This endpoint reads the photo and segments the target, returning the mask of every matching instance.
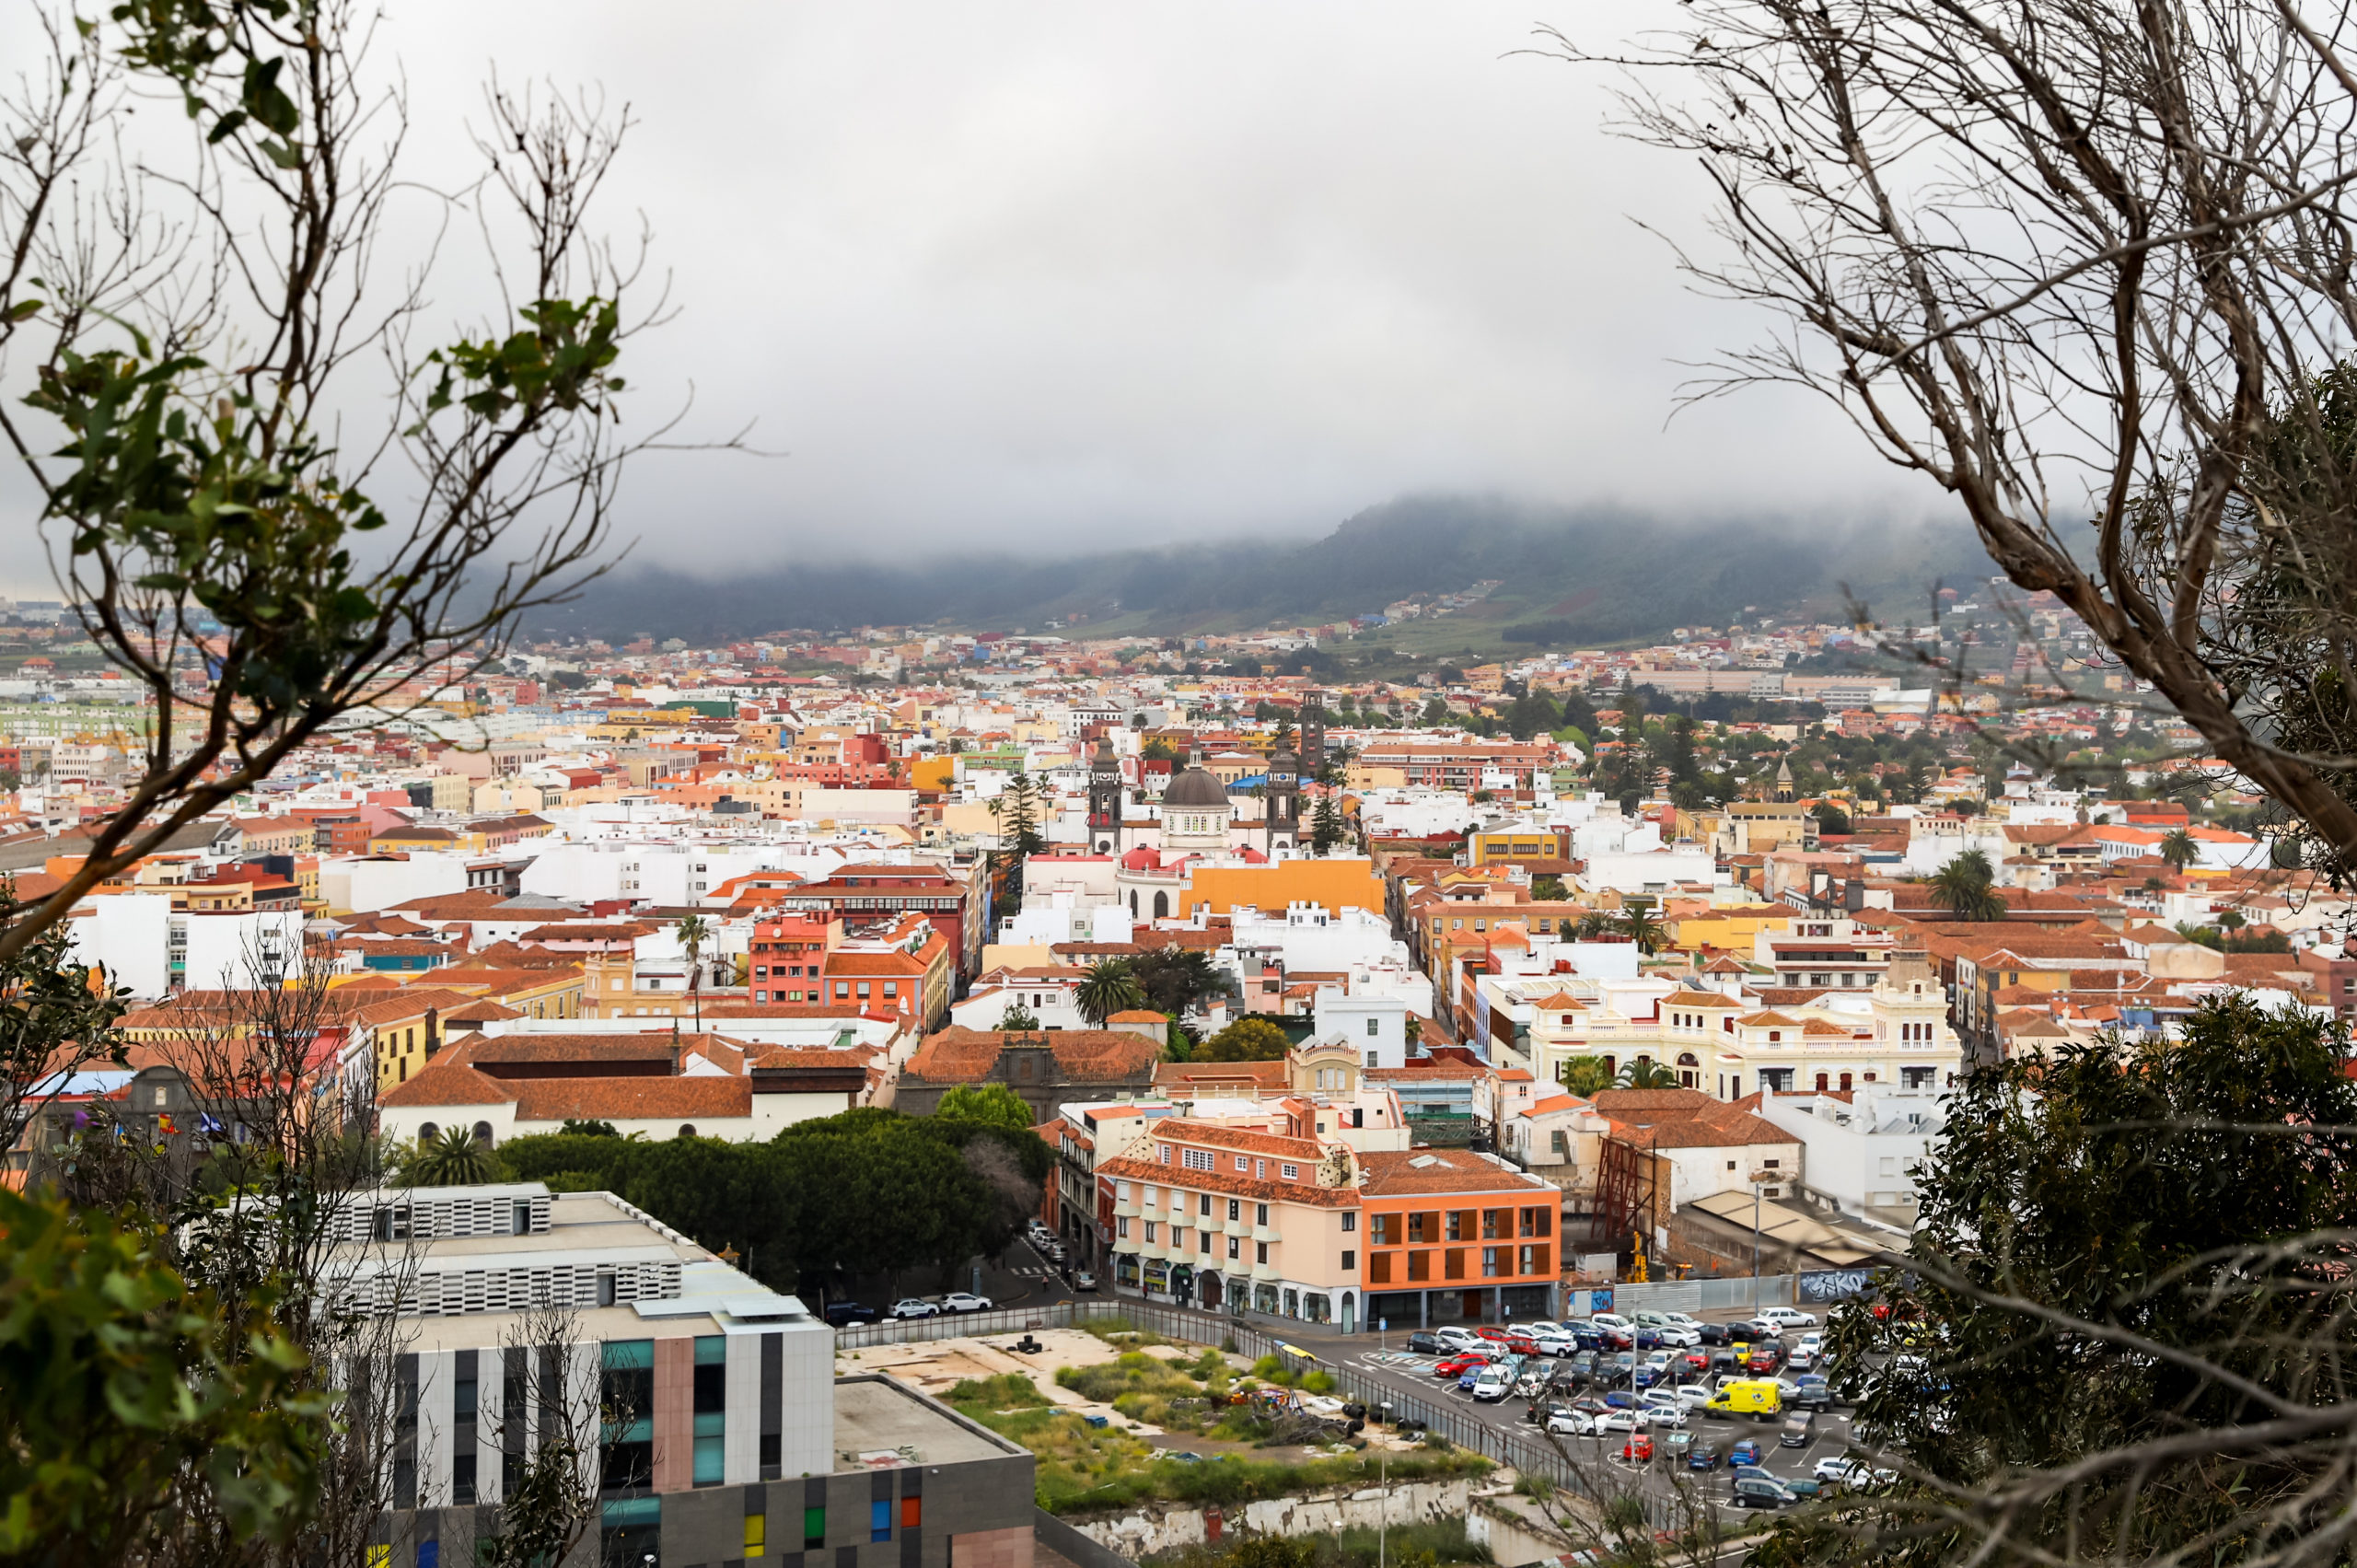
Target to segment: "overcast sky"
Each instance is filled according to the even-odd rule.
[[[420,177],[454,178],[483,73],[598,84],[642,120],[610,193],[616,227],[646,212],[681,314],[627,366],[650,413],[694,383],[702,431],[749,422],[775,459],[714,456],[646,461],[628,482],[623,524],[645,558],[715,572],[739,562],[974,540],[1059,550],[1260,528],[1307,534],[1404,490],[1473,489],[1555,500],[1841,515],[1923,508],[1828,412],[1799,399],[1756,392],[1667,419],[1683,360],[1761,330],[1759,318],[1685,294],[1661,244],[1631,219],[1699,238],[1700,179],[1671,157],[1606,135],[1607,84],[1593,72],[1512,54],[1546,20],[1601,43],[1641,24],[1639,1],[998,0],[645,4],[645,0],[389,0],[380,52],[409,78]],[[447,314],[465,314],[465,278],[453,274]]]

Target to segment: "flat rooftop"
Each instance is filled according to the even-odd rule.
[[[837,1379],[835,1386],[835,1444],[838,1473],[873,1469],[883,1459],[862,1460],[861,1455],[879,1456],[912,1450],[902,1461],[929,1465],[1029,1455],[1027,1451],[885,1376],[876,1375]]]

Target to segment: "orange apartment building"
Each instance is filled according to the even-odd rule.
[[[1557,1304],[1561,1189],[1464,1150],[1423,1148],[1375,1150],[1172,1117],[1155,1121],[1120,1156],[1097,1161],[1097,1210],[1114,1293],[1240,1316],[1248,1312],[1362,1331],[1383,1322],[1399,1330],[1439,1322],[1492,1322],[1551,1316]]]

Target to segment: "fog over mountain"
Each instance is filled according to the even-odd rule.
[[[1449,592],[1489,579],[1503,586],[1458,618],[1469,635],[1538,645],[1652,637],[1679,624],[1728,622],[1751,608],[1763,614],[1810,607],[1838,616],[1842,584],[1893,619],[1922,612],[1934,586],[1987,576],[1990,567],[1966,526],[1803,523],[1771,517],[1666,519],[1619,507],[1544,505],[1491,496],[1416,495],[1370,507],[1310,541],[1231,539],[1108,552],[934,552],[924,556],[753,567],[716,577],[632,563],[596,585],[576,603],[534,620],[535,628],[614,639],[644,634],[701,642],[796,628],[827,631],[877,624],[1041,630],[1046,621],[1085,613],[1073,636],[1103,626],[1156,635],[1322,621],[1374,611],[1404,596]]]

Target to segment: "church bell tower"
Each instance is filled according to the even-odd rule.
[[[1098,853],[1119,853],[1122,814],[1122,777],[1109,738],[1100,736],[1091,757],[1088,785],[1088,829],[1092,844]]]
[[[1300,760],[1291,750],[1280,750],[1271,757],[1267,772],[1264,844],[1271,854],[1280,839],[1290,848],[1299,842]]]
[[[1325,761],[1325,715],[1322,692],[1312,689],[1305,693],[1299,714],[1299,770],[1301,776],[1315,779]]]

